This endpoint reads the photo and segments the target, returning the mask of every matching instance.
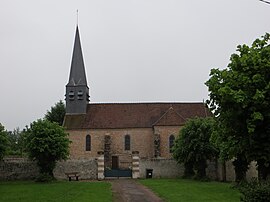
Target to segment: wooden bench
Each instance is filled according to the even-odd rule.
[[[65,173],[69,180],[70,182],[72,178],[76,179],[77,182],[79,179],[78,180],[79,176],[78,172],[67,172],[69,173]]]

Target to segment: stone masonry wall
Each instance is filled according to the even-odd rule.
[[[235,176],[234,167],[231,160],[226,162],[226,181],[233,181],[235,180]],[[254,178],[258,176],[258,172],[256,168],[256,162],[253,161],[249,166],[249,170],[247,171],[246,176],[247,180],[251,180],[249,179]],[[219,162],[218,167],[218,169],[221,170],[221,165]],[[219,172],[221,172],[220,170]]]
[[[67,179],[65,173],[70,172],[79,172],[80,177],[78,178],[81,179],[97,179],[97,160],[92,158],[93,159],[83,160],[70,160],[58,162],[54,171],[54,176],[58,179]]]
[[[140,178],[146,178],[146,169],[153,169],[153,178],[173,178],[182,176],[183,174],[184,169],[182,165],[177,164],[175,160],[169,159],[149,159],[151,160],[145,159],[140,159],[139,163],[140,173]]]
[[[35,178],[38,175],[39,171],[38,167],[37,167],[36,163],[23,158],[7,158],[0,162],[0,180],[31,180]]]
[[[140,159],[140,165],[139,163],[140,173],[140,178],[145,178],[146,176],[146,169],[153,169],[153,178],[171,178],[182,177],[184,173],[184,166],[181,164],[180,166],[175,160],[171,159],[166,159],[159,158],[155,159]],[[221,181],[222,179],[222,164],[217,162],[208,162],[208,166],[206,170],[206,173],[208,177],[212,180],[216,180]],[[227,161],[229,162],[226,162],[226,180],[229,181],[234,181],[235,179],[235,175],[234,168],[231,161]],[[250,180],[252,178],[257,177],[256,163],[252,162],[250,166],[250,168],[247,173],[247,180]]]
[[[37,166],[35,162],[22,158],[7,158],[0,162],[0,180],[29,180],[34,179],[38,175],[39,171]],[[177,164],[175,160],[171,159],[164,159],[159,158],[155,159],[140,159],[139,162],[140,178],[146,178],[146,169],[153,169],[153,178],[172,178],[179,177],[183,176],[184,169],[183,165]],[[97,179],[97,160],[92,158],[88,160],[70,160],[58,162],[54,171],[54,174],[57,179],[67,179],[64,172],[79,172],[80,176],[80,179]],[[216,164],[215,162],[208,162],[208,166],[206,171],[209,178],[213,180],[222,180],[222,164],[220,163]],[[226,181],[234,181],[235,177],[234,169],[230,161],[226,163]],[[257,177],[256,163],[253,161],[247,174],[247,179],[249,180],[253,177]]]
[[[174,135],[175,139],[178,137],[181,126],[154,126],[154,133],[159,135],[160,139],[160,157],[170,159],[172,158],[172,153],[170,153],[169,143],[169,139],[170,135]]]
[[[22,158],[15,158],[17,159],[12,158],[8,159],[7,158],[3,160],[5,161],[0,162],[0,180],[31,180],[35,178],[39,173],[39,170],[35,162]],[[54,170],[54,176],[58,179],[67,179],[65,172],[79,172],[80,177],[78,178],[81,179],[97,179],[97,161],[94,159],[90,159],[88,160],[69,160],[65,161],[57,162],[56,168]]]
[[[184,173],[184,168],[183,164],[177,164],[176,160],[171,159],[167,159],[157,158],[158,159],[144,160],[140,160],[140,177],[145,179],[146,175],[146,169],[153,169],[153,178],[173,178],[182,177]],[[216,164],[213,162],[208,162],[208,166],[206,170],[207,175],[210,179],[215,180],[219,177],[217,177],[217,173]]]
[[[154,154],[154,137],[152,128],[133,128],[129,129],[110,129],[102,130],[104,129],[86,130],[71,130],[67,131],[69,134],[69,138],[72,142],[70,146],[70,159],[83,159],[96,158],[99,151],[104,151],[105,136],[110,136],[110,148],[109,155],[110,161],[112,156],[118,156],[119,160],[119,167],[130,167],[132,163],[132,151],[140,151],[140,158],[152,158]],[[85,151],[85,139],[88,134],[91,136],[91,151]],[[130,150],[125,150],[124,145],[125,135],[130,135]]]

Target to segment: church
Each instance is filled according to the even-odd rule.
[[[141,160],[164,159],[172,159],[172,148],[175,140],[178,135],[181,128],[185,123],[189,119],[197,117],[208,117],[210,113],[203,102],[190,103],[176,102],[116,103],[90,103],[89,88],[87,82],[81,45],[78,26],[77,25],[75,36],[69,79],[66,88],[66,113],[63,124],[69,134],[71,142],[70,149],[70,159],[83,160],[97,158],[103,154],[103,163],[101,163],[102,170],[132,170],[135,164],[139,167],[134,160],[134,155]]]

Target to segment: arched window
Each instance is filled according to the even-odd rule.
[[[91,136],[90,135],[86,135],[86,151],[91,151]]]
[[[169,140],[169,145],[170,153],[172,153],[172,150],[174,143],[175,138],[174,135],[170,135]]]
[[[130,150],[130,135],[125,135],[125,150]]]

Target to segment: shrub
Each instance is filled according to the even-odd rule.
[[[256,179],[254,179],[249,182],[244,182],[239,184],[238,187],[239,191],[242,193],[241,200],[241,201],[248,202],[270,202],[270,182],[268,181],[261,181],[261,182]]]

